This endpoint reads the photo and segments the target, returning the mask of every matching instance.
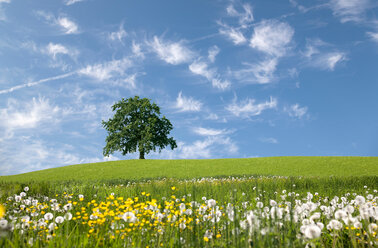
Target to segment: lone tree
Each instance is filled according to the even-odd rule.
[[[160,153],[167,145],[170,145],[171,149],[177,148],[176,142],[172,137],[168,138],[168,136],[173,127],[169,120],[164,117],[166,116],[160,117],[160,109],[155,103],[151,103],[149,99],[136,96],[133,98],[124,99],[124,98],[112,106],[112,112],[116,111],[113,117],[106,121],[102,121],[103,127],[107,130],[108,134],[106,138],[106,145],[103,150],[104,156],[108,156],[116,151],[122,152],[122,155],[139,151],[139,159],[145,159],[145,154],[148,154],[151,150],[156,151],[157,147]]]

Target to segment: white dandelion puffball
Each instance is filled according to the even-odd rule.
[[[29,187],[26,186],[24,189],[25,192],[28,192],[29,191]]]
[[[0,222],[0,229],[6,229],[7,228],[8,222],[6,219],[1,219]]]
[[[343,210],[337,210],[335,213],[335,218],[338,219],[342,219],[347,217],[348,216],[346,212]]]
[[[53,214],[51,213],[47,213],[44,215],[44,219],[47,220],[52,220],[53,218]]]
[[[215,206],[216,206],[216,201],[213,199],[209,199],[207,202],[208,207],[211,208]]]
[[[72,214],[69,212],[67,212],[64,216],[65,219],[67,220],[71,220],[72,218]]]
[[[274,207],[275,206],[277,205],[277,202],[273,200],[270,200],[270,206]]]
[[[59,224],[64,222],[64,218],[61,216],[59,216],[55,218],[55,222]]]
[[[355,201],[357,205],[361,205],[365,203],[366,200],[365,199],[363,196],[358,195],[357,197],[356,195]]]
[[[79,195],[78,196],[79,199],[83,199],[84,197],[85,196],[81,194]]]
[[[306,228],[304,233],[306,238],[310,239],[314,239],[320,237],[321,233],[321,229],[316,225],[312,224],[313,225],[308,225]]]
[[[328,229],[339,230],[343,227],[342,223],[336,220],[331,220],[329,224],[327,226]]]
[[[182,222],[182,223],[179,224],[179,228],[181,229],[185,229],[186,228],[186,224]]]

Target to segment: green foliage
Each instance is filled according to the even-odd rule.
[[[133,98],[123,99],[116,103],[112,107],[112,112],[116,111],[113,117],[108,120],[102,122],[103,127],[107,130],[108,134],[103,152],[104,156],[108,156],[116,151],[120,151],[124,155],[139,151],[140,155],[140,159],[144,159],[144,155],[149,153],[151,151],[156,151],[156,147],[160,151],[169,145],[173,149],[177,147],[176,141],[172,137],[168,138],[168,136],[173,127],[170,121],[164,117],[160,118],[160,109],[155,103],[151,103],[149,99],[136,96]]]
[[[229,159],[193,160],[126,160],[87,164],[72,165],[27,173],[18,175],[0,177],[0,181],[7,182],[11,181],[21,183],[47,181],[64,181],[68,180],[81,181],[112,180],[135,180],[157,178],[175,178],[188,179],[204,177],[209,177],[251,175],[303,176],[312,177],[327,177],[332,176],[339,177],[362,176],[378,176],[378,157],[267,157],[265,158]]]

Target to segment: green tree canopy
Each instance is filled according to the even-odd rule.
[[[116,111],[113,117],[106,121],[102,121],[103,127],[107,130],[108,134],[106,138],[106,145],[103,150],[104,156],[108,156],[116,151],[120,151],[124,155],[138,151],[139,151],[139,159],[144,159],[146,154],[157,149],[160,151],[170,144],[171,149],[177,148],[176,142],[172,137],[168,138],[168,136],[173,127],[170,121],[164,117],[160,117],[160,109],[155,103],[151,103],[149,98],[140,98],[136,96],[133,98],[124,99],[124,98],[112,106],[112,112]]]

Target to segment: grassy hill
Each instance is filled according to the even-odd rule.
[[[121,179],[132,180],[159,178],[165,177],[170,178],[189,179],[194,178],[239,175],[266,175],[318,177],[322,177],[335,176],[339,177],[352,176],[378,176],[378,157],[267,157],[265,158],[225,159],[193,160],[126,160],[66,166],[16,175],[0,177],[0,182],[15,182],[20,183],[33,181],[37,182],[42,181],[65,181],[69,180],[82,181],[91,181]]]

